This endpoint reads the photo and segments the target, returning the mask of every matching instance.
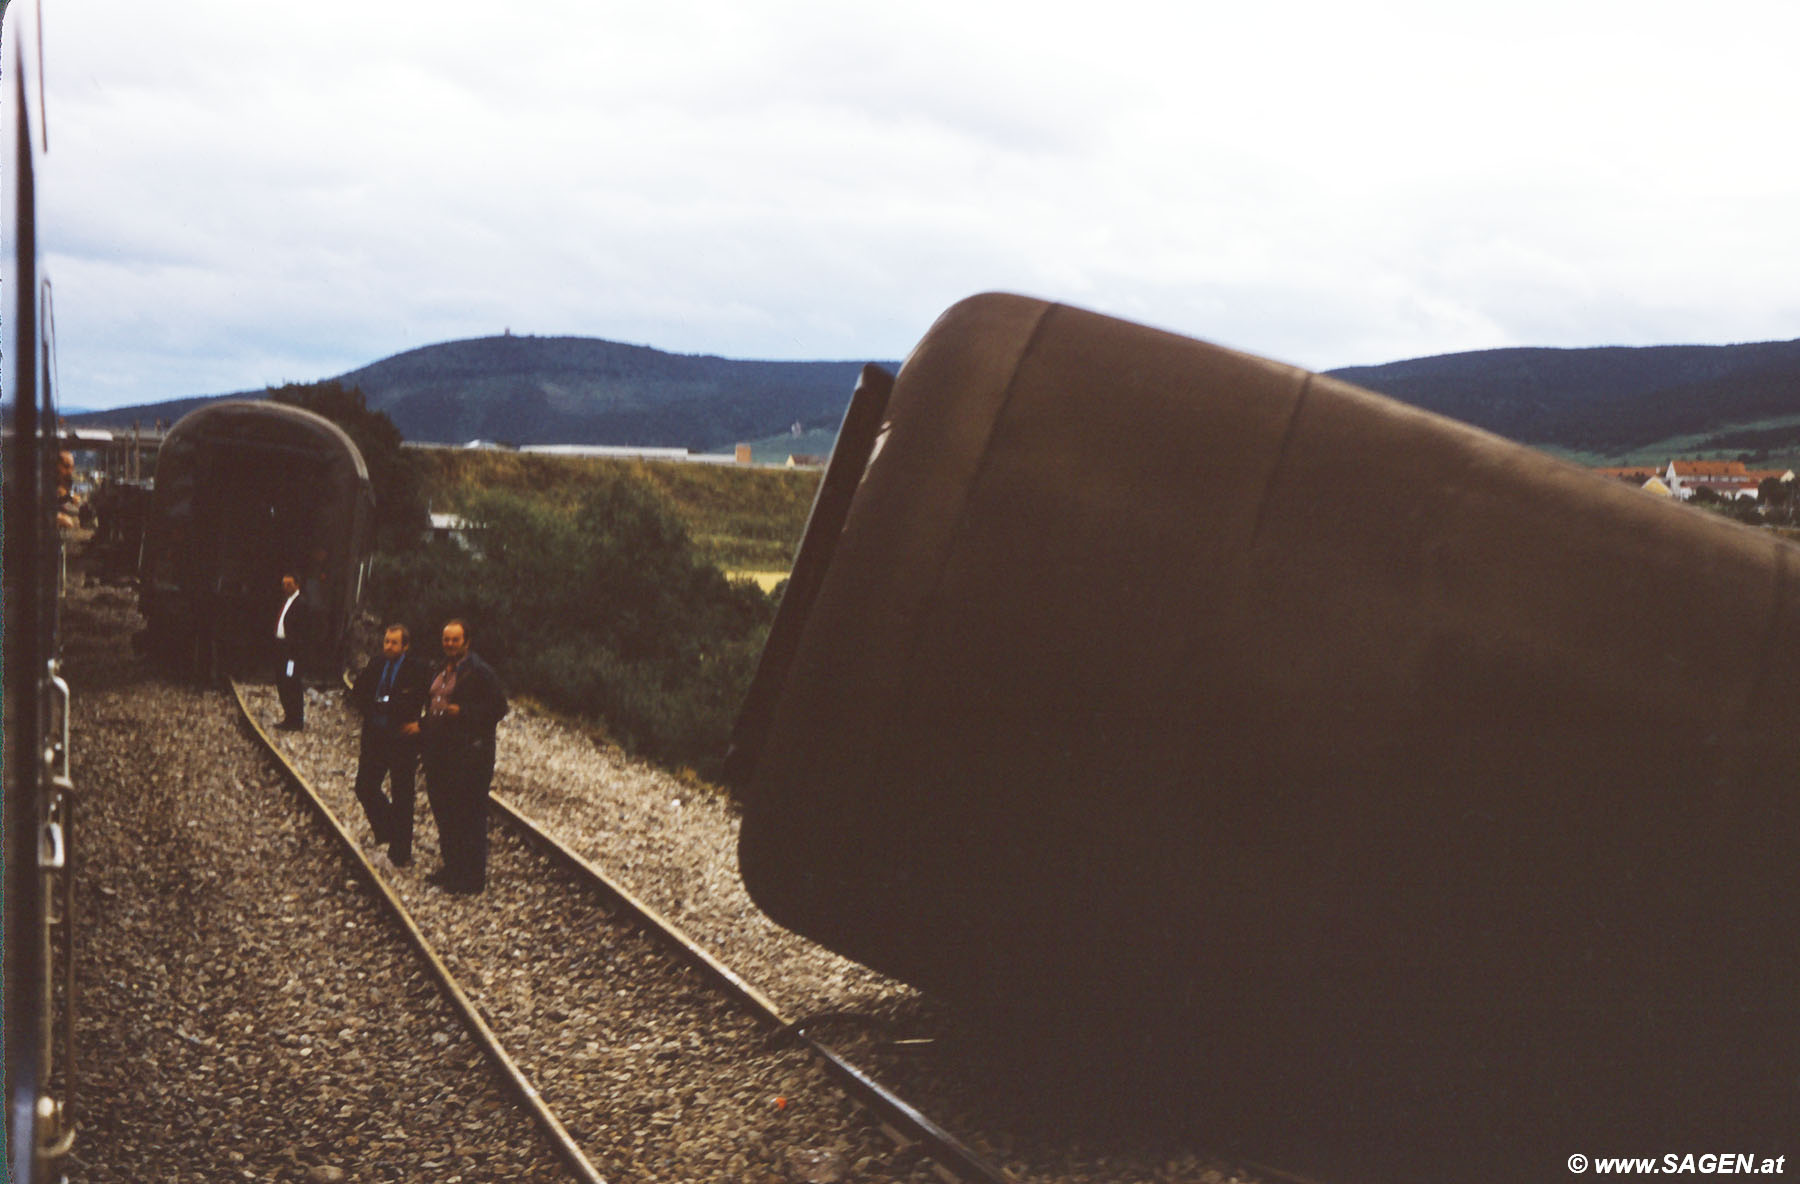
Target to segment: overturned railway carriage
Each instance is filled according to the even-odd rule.
[[[295,571],[323,622],[314,661],[320,671],[339,660],[366,575],[372,542],[373,494],[364,458],[341,428],[311,411],[272,402],[230,401],[208,405],[187,415],[171,428],[161,447],[140,566],[141,605],[154,649],[203,673],[253,662],[269,644],[280,603],[280,575]]]
[[[890,385],[865,371],[744,713],[728,767],[747,801],[739,857],[752,896],[778,921],[885,972],[999,1014],[1117,1019],[1120,1037],[1225,1071],[1245,1112],[1290,1113],[1306,1081],[1411,1094],[1409,1105],[1451,1109],[1453,1140],[1528,1128],[1538,1137],[1759,1133],[1800,1114],[1800,877],[1793,872],[1800,829],[1800,552],[1768,535],[1655,499],[1524,448],[1319,375],[1060,305],[990,294],[955,305],[930,329]]]

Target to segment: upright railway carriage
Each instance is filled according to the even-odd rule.
[[[139,572],[142,604],[152,648],[206,672],[255,658],[266,643],[280,606],[280,575],[290,570],[298,576],[324,621],[316,661],[321,669],[338,661],[366,578],[373,528],[373,494],[364,458],[341,428],[311,411],[267,401],[226,401],[192,411],[171,428],[161,446]]]
[[[49,283],[38,267],[35,186],[45,141],[37,80],[40,53],[35,8],[30,4],[6,5],[0,31],[6,80],[4,235],[5,346],[0,358],[0,390],[4,397],[4,549],[3,638],[4,778],[4,986],[6,1151],[8,1179],[23,1184],[57,1179],[74,1135],[75,1110],[67,1104],[74,1081],[74,972],[73,817],[75,792],[70,766],[68,685],[60,678],[57,624],[62,547],[56,522],[59,496]]]
[[[727,764],[746,801],[739,856],[750,893],[778,921],[868,964],[951,998],[1003,1013],[1121,1018],[1142,1047],[1176,1048],[1227,1073],[1247,1107],[1282,1108],[1298,1080],[1402,1078],[1478,1127],[1508,1106],[1545,1137],[1574,1129],[1726,1137],[1800,1114],[1800,791],[1800,552],[1769,535],[1651,497],[1522,447],[1328,378],[1058,304],[991,294],[956,304],[930,329],[893,380],[867,371],[828,471]]]

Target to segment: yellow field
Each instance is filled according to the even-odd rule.
[[[766,593],[772,592],[775,586],[783,580],[787,579],[790,573],[785,570],[765,570],[727,569],[725,574],[731,579],[752,579]]]

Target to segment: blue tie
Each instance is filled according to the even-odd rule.
[[[386,696],[390,690],[399,659],[394,659],[387,663],[381,680],[378,686],[378,698]]]

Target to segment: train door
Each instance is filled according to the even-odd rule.
[[[272,625],[280,604],[280,576],[289,571],[304,581],[316,515],[312,507],[318,478],[316,461],[284,450],[241,447],[215,449],[208,459],[205,479],[196,495],[196,524],[206,549],[197,593],[210,603],[210,611],[203,613],[202,640],[211,674],[226,670],[246,674],[272,659]]]

